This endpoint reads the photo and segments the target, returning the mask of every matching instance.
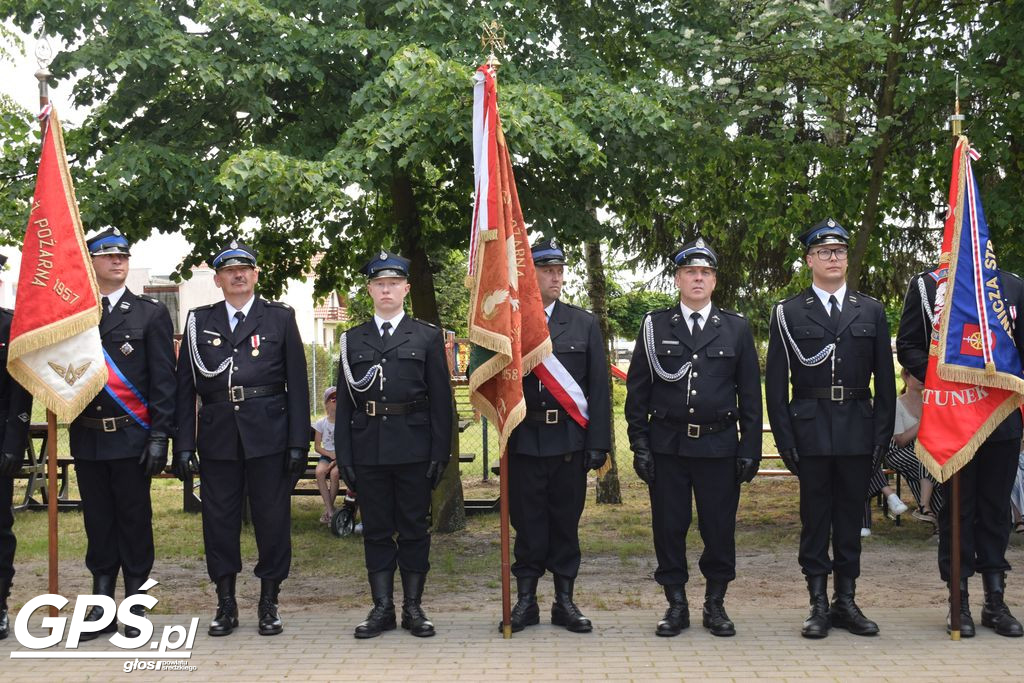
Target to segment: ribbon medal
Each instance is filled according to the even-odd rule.
[[[260,343],[260,337],[258,334],[250,336],[250,340],[252,348],[251,355],[256,358],[260,353],[259,349]]]

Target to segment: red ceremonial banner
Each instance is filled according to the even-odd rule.
[[[476,75],[474,118],[474,148],[476,159],[476,196],[470,256],[471,296],[469,319],[469,336],[474,345],[468,370],[471,403],[498,429],[499,452],[504,453],[509,434],[524,419],[526,410],[522,389],[523,378],[551,353],[551,344],[507,147],[497,110],[496,83],[492,69],[481,65]]]
[[[70,176],[60,124],[55,109],[44,113],[46,124],[36,186],[24,242],[8,356],[9,373],[62,420],[72,420],[106,383],[107,375],[97,327],[100,319],[99,296]]]

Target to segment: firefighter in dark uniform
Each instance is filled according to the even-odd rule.
[[[420,605],[429,566],[431,492],[440,482],[450,457],[453,403],[442,332],[437,326],[405,315],[402,305],[409,291],[407,259],[383,250],[360,271],[368,276],[368,290],[374,304],[374,318],[347,331],[342,337],[339,364],[335,449],[342,476],[349,488],[358,491],[362,518],[365,559],[373,605],[366,619],[355,628],[355,638],[372,638],[397,627],[392,584],[396,567],[400,570],[403,590],[402,627],[418,637],[432,637],[436,631]]]
[[[705,546],[698,565],[706,580],[703,625],[715,636],[733,636],[736,628],[723,607],[727,584],[735,578],[735,525],[741,483],[753,480],[761,458],[762,409],[759,364],[750,325],[742,315],[721,309],[710,302],[716,285],[718,257],[701,238],[687,244],[673,257],[681,304],[645,315],[628,371],[625,413],[636,473],[649,487],[655,548],[658,561],[655,579],[663,587],[669,606],[655,633],[660,636],[675,636],[690,625],[685,586],[688,576],[685,542],[692,516],[691,497],[696,499],[699,530]]]
[[[1024,633],[1021,624],[1010,612],[1004,601],[1005,573],[1011,569],[1005,555],[1010,533],[1010,493],[1015,479],[1022,436],[1022,418],[1018,409],[1002,421],[979,448],[970,463],[960,470],[961,562],[961,612],[960,635],[965,638],[975,636],[975,626],[970,610],[968,591],[968,577],[981,572],[985,597],[982,612],[982,624],[1002,636],[1021,637]],[[915,377],[924,382],[928,361],[937,283],[941,273],[936,270],[920,273],[912,278],[906,295],[896,343],[898,361]],[[1017,350],[1024,361],[1024,326],[1016,322],[1024,307],[1024,281],[1004,269],[1000,274],[1004,307],[1008,311]],[[938,562],[941,579],[949,585],[950,579],[951,537],[951,505],[946,504],[940,512]],[[942,484],[945,500],[952,500],[951,484]]]
[[[0,640],[6,639],[9,631],[9,625],[7,601],[13,581],[16,538],[13,532],[13,477],[21,468],[28,442],[28,430],[31,411],[32,397],[19,383],[12,379],[7,370],[8,345],[13,314],[10,310],[0,308]],[[0,268],[6,263],[7,258],[0,254]]]
[[[310,408],[306,361],[294,311],[286,304],[264,300],[255,294],[258,274],[256,253],[246,245],[233,241],[210,260],[215,284],[223,290],[225,300],[191,310],[188,316],[177,365],[178,432],[174,447],[174,473],[182,479],[198,469],[201,483],[204,544],[209,576],[216,584],[218,606],[208,631],[211,636],[229,635],[239,624],[235,593],[236,577],[241,570],[240,540],[243,492],[247,495],[259,556],[254,572],[262,583],[257,611],[259,635],[276,635],[284,629],[278,611],[279,584],[288,577],[291,559],[290,497],[294,479],[306,469],[310,432]]]
[[[610,402],[607,357],[597,318],[590,312],[560,301],[566,255],[554,238],[534,245],[531,251],[555,357],[564,367],[586,402],[586,428],[570,415],[535,373],[527,374],[522,381],[527,412],[524,421],[514,430],[509,439],[509,506],[511,522],[516,531],[512,571],[517,581],[518,600],[510,613],[513,632],[540,622],[536,594],[538,581],[547,569],[553,576],[555,597],[551,610],[551,622],[574,632],[591,632],[592,625],[573,602],[573,591],[581,560],[578,527],[586,499],[587,472],[604,466],[610,446]]]
[[[825,638],[831,625],[861,636],[878,634],[878,625],[866,618],[855,603],[855,582],[860,573],[861,522],[870,473],[878,468],[892,438],[895,416],[895,380],[888,325],[881,302],[846,287],[849,233],[830,218],[805,231],[799,238],[806,250],[805,261],[812,274],[812,286],[774,306],[771,316],[765,387],[768,415],[775,440],[785,465],[799,479],[801,528],[799,559],[810,593],[810,613],[801,630],[804,638]],[[827,595],[828,574],[835,572],[835,592],[830,608]],[[830,538],[835,561],[828,555]],[[869,387],[873,376],[874,400]]]
[[[166,468],[169,440],[174,424],[174,363],[173,330],[167,307],[153,298],[131,292],[124,286],[129,272],[129,243],[119,230],[110,227],[87,240],[102,304],[99,332],[108,366],[108,383],[69,426],[69,442],[81,495],[84,523],[88,541],[85,562],[93,578],[93,592],[113,598],[118,572],[122,572],[126,597],[140,592],[154,564],[150,478]],[[116,619],[102,630],[81,634],[84,641],[118,629]],[[92,622],[103,616],[103,607],[93,606],[85,619]],[[129,638],[139,635],[135,627],[125,627]],[[139,605],[132,610],[141,615],[144,609]]]

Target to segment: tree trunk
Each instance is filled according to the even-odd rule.
[[[587,241],[584,246],[591,306],[594,314],[598,317],[601,333],[605,344],[606,356],[610,359],[614,358],[606,294],[606,283],[601,252],[600,241]],[[611,450],[609,454],[611,469],[597,481],[597,503],[621,504],[622,500],[615,457],[615,433],[613,420],[613,427],[611,431]],[[611,372],[607,372],[610,396],[613,388]]]
[[[889,155],[891,151],[895,126],[890,123],[879,139],[871,158],[869,184],[864,203],[861,226],[854,238],[850,256],[848,282],[851,289],[858,290],[864,261],[872,232],[879,222],[879,203]],[[899,72],[901,53],[894,50],[887,54],[884,79],[879,92],[877,118],[879,122],[892,116],[894,112],[894,98],[899,79]],[[902,40],[902,29],[904,4],[903,0],[893,0],[893,24],[890,37],[894,45],[899,46]]]
[[[411,286],[410,297],[413,313],[417,318],[440,325],[433,276],[422,238],[422,231],[411,178],[397,169],[391,180],[392,207],[401,253],[406,258],[410,259],[409,282]],[[441,483],[432,495],[432,521],[434,530],[438,532],[450,532],[464,529],[466,524],[463,493],[458,455],[459,451],[459,439],[457,413],[452,402],[453,420],[452,456]]]

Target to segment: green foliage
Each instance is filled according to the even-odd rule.
[[[647,312],[668,307],[679,301],[678,297],[665,293],[643,290],[637,290],[609,298],[609,318],[613,333],[617,338],[636,339],[639,332],[642,320]]]

